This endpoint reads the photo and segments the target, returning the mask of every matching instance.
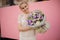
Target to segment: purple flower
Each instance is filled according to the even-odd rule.
[[[32,20],[28,20],[28,25],[32,26],[33,25],[33,21]]]
[[[37,19],[39,16],[39,14],[36,14],[32,17],[35,19]]]
[[[40,15],[40,19],[43,19],[45,17],[41,16]]]

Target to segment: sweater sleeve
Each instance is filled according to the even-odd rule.
[[[21,23],[22,14],[19,14],[18,17],[18,23]]]

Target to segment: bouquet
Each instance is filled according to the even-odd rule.
[[[27,22],[29,26],[35,29],[38,33],[42,33],[46,31],[47,31],[48,27],[49,27],[47,22],[46,21],[45,15],[40,11],[38,10],[34,10],[34,11],[30,13],[27,19]]]
[[[28,25],[31,27],[39,27],[44,24],[45,20],[45,16],[44,15],[41,11],[37,10],[36,10],[32,12],[31,12],[27,19]]]

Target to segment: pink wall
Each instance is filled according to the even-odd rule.
[[[14,6],[10,7],[6,7],[1,9],[2,13],[1,14],[1,33],[2,35],[0,36],[5,37],[18,39],[18,33],[17,24],[18,26],[17,21],[17,17],[19,12],[18,11],[18,7],[17,6]]]
[[[50,27],[48,31],[47,32],[43,34],[39,34],[39,33],[35,36],[37,36],[37,40],[59,40],[60,37],[59,36],[60,31],[59,33],[60,27],[59,23],[60,21],[59,16],[60,18],[59,13],[59,2],[55,0],[52,0],[50,1],[38,2],[34,3],[30,3],[29,6],[31,11],[37,9],[42,10],[46,16],[48,18],[46,18],[49,23],[50,23]],[[0,36],[5,37],[18,39],[19,37],[18,38],[19,33],[17,27],[18,26],[17,19],[19,13],[23,13],[19,10],[18,6],[13,6],[9,7],[5,7],[0,9],[2,11],[1,16],[1,33],[2,35]]]
[[[0,15],[0,35],[1,33],[1,14]],[[1,13],[1,9],[0,12]]]

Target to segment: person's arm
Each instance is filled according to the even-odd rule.
[[[23,26],[19,23],[18,27],[19,31],[26,32],[24,31],[32,30],[32,28],[30,27],[21,27]]]

